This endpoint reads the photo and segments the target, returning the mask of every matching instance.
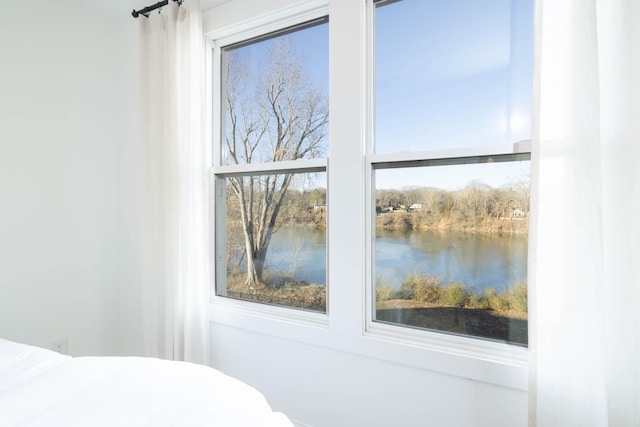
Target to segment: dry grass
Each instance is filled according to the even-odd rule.
[[[227,277],[227,296],[234,298],[238,298],[253,301],[298,308],[321,312],[326,312],[326,286],[318,284],[310,284],[281,277],[277,280],[270,281],[270,284],[262,284],[254,288],[248,287],[245,283],[245,274],[234,274]]]
[[[376,291],[376,320],[396,324],[457,334],[468,335],[526,345],[527,341],[527,283],[519,283],[504,292],[496,292],[493,288],[480,293],[474,293],[462,284],[443,285],[439,278],[426,274],[414,274],[407,277],[398,291],[385,286],[377,286]],[[227,296],[235,298],[326,313],[326,286],[296,281],[282,277],[252,289],[245,284],[245,276],[241,272],[229,276],[227,283]]]
[[[376,302],[379,308],[387,308],[403,300],[415,301],[415,306],[428,307],[446,307],[469,308],[489,310],[505,316],[523,319],[527,319],[527,283],[516,283],[510,288],[502,292],[498,292],[493,288],[480,292],[474,292],[464,285],[455,283],[445,285],[439,277],[423,273],[409,274],[402,283],[399,290],[394,290],[386,286],[376,286]]]

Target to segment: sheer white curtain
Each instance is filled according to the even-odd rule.
[[[204,45],[199,6],[196,0],[187,0],[180,8],[172,1],[159,13],[153,12],[148,19],[140,16],[140,36],[142,132],[141,174],[142,180],[142,273],[144,349],[147,355],[203,363],[208,361],[208,286],[206,166],[207,153],[203,129],[204,105]]]
[[[530,354],[530,426],[640,426],[640,40],[640,2],[636,0],[537,0],[536,101],[533,154],[534,160],[532,202],[537,208],[534,218],[530,259]]]

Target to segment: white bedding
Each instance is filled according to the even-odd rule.
[[[0,426],[149,426],[292,427],[290,421],[281,413],[273,412],[262,394],[246,384],[211,368],[194,364],[148,358],[122,357],[82,357],[74,358],[46,350],[0,339]]]

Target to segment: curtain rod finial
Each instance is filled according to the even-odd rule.
[[[134,18],[138,18],[139,14],[135,9],[132,11],[132,15]]]

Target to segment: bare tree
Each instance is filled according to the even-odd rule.
[[[227,116],[226,137],[226,157],[228,163],[243,164],[262,162],[275,162],[317,157],[322,154],[328,123],[328,106],[325,98],[319,90],[314,88],[304,69],[304,61],[295,55],[287,36],[275,40],[267,53],[263,68],[259,73],[259,78],[251,74],[236,52],[230,51],[227,58],[226,112]],[[263,271],[268,248],[277,227],[277,218],[293,177],[291,173],[268,174],[229,177],[228,182],[238,203],[244,238],[247,269],[246,285],[254,288],[263,284]]]

